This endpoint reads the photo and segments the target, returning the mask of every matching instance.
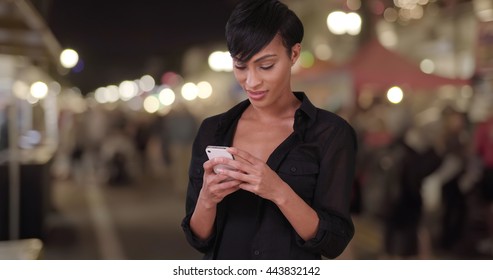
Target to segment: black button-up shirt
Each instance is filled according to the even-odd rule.
[[[274,203],[245,191],[240,190],[224,198],[217,206],[217,212],[213,234],[206,240],[199,240],[190,229],[190,219],[195,207],[203,181],[203,163],[208,159],[205,151],[206,145],[219,145],[228,146],[232,144],[237,124],[243,112],[250,104],[249,100],[245,100],[224,113],[204,119],[194,142],[189,173],[190,177],[186,202],[186,215],[182,222],[182,226],[188,241],[193,247],[205,254],[205,259],[320,259],[322,255],[328,258],[334,258],[341,254],[353,236],[354,229],[350,215],[350,199],[355,170],[356,138],[353,128],[343,119],[335,114],[315,107],[308,99],[304,93],[294,93],[302,103],[295,115],[294,132],[275,149],[268,159],[267,164],[308,204],[316,211],[320,220],[317,233],[313,239],[304,241],[296,232]]]

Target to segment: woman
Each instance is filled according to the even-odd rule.
[[[201,125],[193,146],[186,206],[186,215],[182,223],[187,239],[192,246],[205,254],[205,259],[319,259],[323,256],[333,259],[342,253],[354,234],[354,228],[349,214],[351,190],[354,175],[356,144],[354,131],[343,119],[331,113],[314,107],[303,92],[293,93],[290,86],[291,68],[300,56],[303,26],[298,17],[285,5],[277,1],[242,1],[233,11],[226,26],[226,37],[229,51],[233,59],[235,77],[249,98],[224,113],[205,119]],[[219,158],[208,160],[204,149],[209,145],[231,146],[228,150],[236,159]],[[213,167],[219,164],[227,164],[236,170],[221,169],[216,175]]]

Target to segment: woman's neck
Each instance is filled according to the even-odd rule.
[[[267,122],[271,123],[277,121],[284,120],[287,118],[293,118],[295,111],[300,107],[300,101],[296,98],[294,94],[289,94],[289,97],[285,97],[280,100],[274,105],[266,107],[256,107],[252,105],[247,109],[247,117],[255,121],[263,122]]]

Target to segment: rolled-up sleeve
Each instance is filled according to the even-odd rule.
[[[215,234],[211,235],[208,239],[204,240],[202,240],[196,237],[192,231],[190,227],[190,222],[191,214],[189,214],[183,219],[182,223],[182,227],[184,231],[187,240],[190,245],[194,248],[200,252],[205,254],[206,253],[212,248],[214,239],[215,239]]]
[[[318,230],[315,237],[309,240],[305,241],[298,236],[297,240],[298,245],[305,249],[314,253],[319,253],[328,258],[335,258],[341,254],[348,245],[354,234],[354,228],[350,214],[350,200],[354,178],[356,159],[356,139],[354,129],[348,124],[344,122],[328,139],[333,139],[332,141],[328,141],[324,147],[321,161],[319,174],[312,207],[317,212],[319,219],[319,223]]]

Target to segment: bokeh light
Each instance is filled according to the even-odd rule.
[[[45,82],[38,81],[34,83],[33,83],[30,88],[30,92],[33,98],[42,99],[46,97],[48,93],[48,87]]]
[[[79,59],[79,55],[78,54],[75,50],[71,49],[66,49],[62,51],[60,55],[60,62],[63,67],[68,69],[73,67],[76,66]]]
[[[198,90],[198,97],[202,99],[206,99],[210,97],[212,95],[213,89],[210,83],[206,81],[202,81],[197,84]]]
[[[233,68],[233,62],[231,56],[229,52],[215,51],[209,55],[208,60],[209,67],[214,71],[219,72],[231,72]]]
[[[160,103],[158,98],[153,95],[149,95],[144,99],[143,106],[145,111],[149,113],[154,113],[158,111],[160,107]]]
[[[162,105],[167,106],[172,105],[174,102],[176,97],[174,92],[172,89],[168,88],[165,88],[160,91],[158,96],[159,100]]]
[[[340,11],[335,11],[330,13],[327,17],[327,26],[332,33],[338,35],[347,34],[352,35],[356,35],[360,34],[362,21],[360,15],[354,12],[347,13]]]
[[[197,86],[193,83],[189,82],[190,83],[186,83],[182,86],[181,93],[182,97],[186,100],[191,101],[197,98],[199,90]]]
[[[425,59],[421,61],[420,66],[421,71],[423,71],[425,73],[429,74],[433,73],[435,69],[435,65],[433,61],[429,59]]]
[[[14,82],[12,86],[12,90],[14,94],[17,98],[25,100],[29,94],[29,87],[25,82],[18,80]]]
[[[319,44],[315,47],[314,52],[316,57],[321,60],[325,61],[329,60],[332,56],[332,50],[328,44]]]
[[[400,103],[402,100],[404,95],[402,89],[399,87],[395,86],[391,88],[390,88],[387,93],[387,98],[391,103],[396,104]]]
[[[155,86],[155,81],[153,77],[149,75],[145,75],[140,78],[138,83],[141,90],[145,92],[150,92]]]
[[[133,81],[128,81],[128,80],[120,83],[119,88],[119,96],[121,100],[126,101],[130,100],[132,98],[138,94],[138,89],[139,91],[138,85]]]
[[[302,51],[300,55],[300,66],[304,68],[309,68],[313,66],[315,61],[315,59],[312,53],[308,51]]]

